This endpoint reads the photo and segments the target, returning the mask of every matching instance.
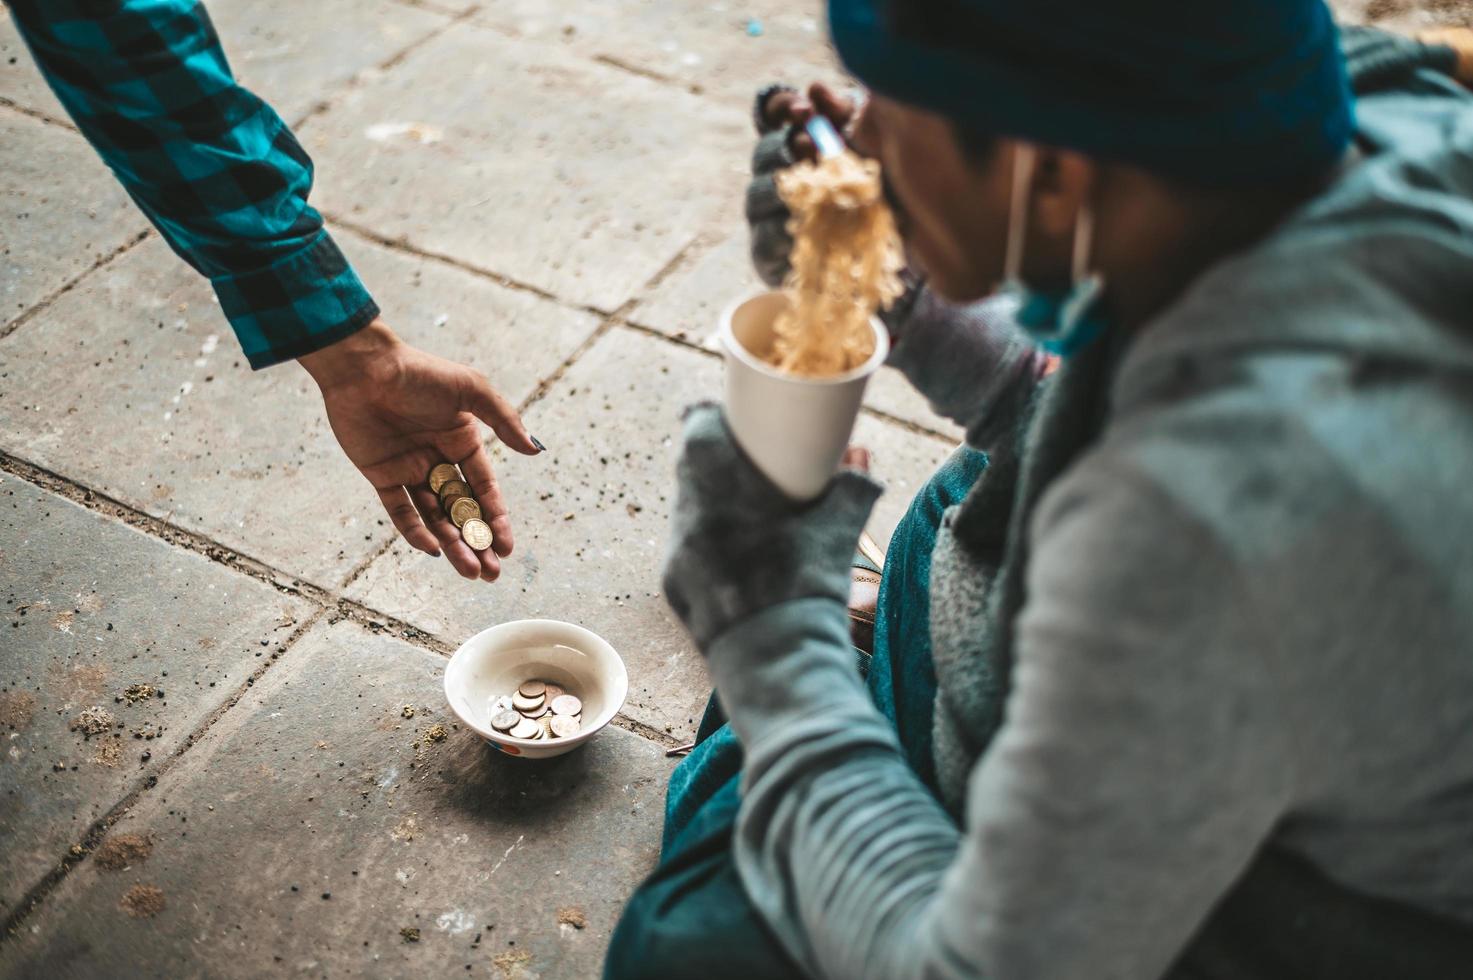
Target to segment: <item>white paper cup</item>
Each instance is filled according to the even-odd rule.
[[[761,293],[732,305],[722,316],[719,335],[726,362],[725,383],[726,417],[738,444],[759,469],[790,498],[801,501],[819,497],[836,472],[853,430],[868,379],[885,362],[889,344],[888,332],[876,318],[870,321],[875,334],[875,351],[864,364],[844,374],[814,379],[782,373],[762,357],[774,342],[773,324],[789,300],[780,292]]]

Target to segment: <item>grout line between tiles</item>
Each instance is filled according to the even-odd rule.
[[[418,49],[441,36],[455,26],[468,20],[481,10],[480,5],[473,5],[461,11],[450,11],[427,4],[405,3],[400,0],[402,5],[445,16],[446,21],[397,51],[373,67],[359,72],[310,107],[290,124],[290,129],[295,133],[318,116],[331,109],[337,100],[363,84],[370,75],[389,71],[401,63]]]
[[[85,270],[66,282],[62,286],[23,311],[14,319],[4,324],[0,324],[0,341],[4,340],[14,333],[25,324],[49,308],[64,295],[74,289],[93,273],[101,269],[126,253],[149,237],[151,233],[151,229],[145,229],[98,259]]]
[[[512,290],[528,293],[577,311],[591,313],[601,317],[611,316],[610,312],[596,307],[568,302],[546,290],[448,255],[427,250],[411,244],[402,237],[391,237],[374,231],[351,220],[329,212],[322,212],[328,224],[342,228],[361,238],[397,253],[446,265]]]
[[[18,900],[14,909],[0,925],[0,948],[17,933],[24,922],[76,867],[82,864],[102,842],[113,825],[120,819],[149,791],[176,768],[185,753],[202,739],[227,711],[240,701],[267,671],[293,649],[294,645],[327,613],[325,609],[317,608],[279,645],[277,651],[250,674],[241,685],[212,710],[162,761],[102,816],[93,822],[63,858]]]
[[[43,123],[66,131],[76,135],[80,135],[79,131],[71,121],[52,116],[48,113],[25,106],[5,96],[0,95],[0,106]]]

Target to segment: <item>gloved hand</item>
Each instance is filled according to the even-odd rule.
[[[779,104],[790,105],[797,92],[790,87],[774,84],[757,93],[754,109],[754,119],[759,135],[752,162],[752,178],[747,188],[745,209],[750,231],[750,254],[757,274],[770,288],[778,288],[789,269],[789,256],[794,242],[786,229],[790,214],[776,189],[775,174],[796,162],[788,143],[793,128],[778,111]]]
[[[1043,375],[1047,360],[1013,323],[1014,305],[1008,300],[987,300],[965,306],[952,305],[935,296],[919,277],[908,271],[902,273],[907,290],[890,308],[879,313],[893,339],[888,363],[901,371],[938,414],[953,420],[981,440],[992,440],[991,425],[1004,432],[1010,425],[1010,415],[993,411],[1001,399],[1014,390],[1025,391]],[[792,239],[786,228],[790,215],[776,188],[776,176],[785,168],[814,155],[813,143],[801,127],[818,112],[847,133],[863,112],[862,99],[839,96],[821,84],[812,86],[806,96],[787,86],[771,85],[757,93],[753,118],[760,136],[753,157],[753,176],[747,188],[746,205],[752,262],[759,276],[771,287],[778,287],[788,271]]]
[[[858,471],[842,470],[817,501],[796,505],[762,474],[735,443],[719,406],[708,402],[692,406],[685,414],[683,451],[677,466],[677,493],[663,578],[667,599],[704,653],[727,629],[760,612],[791,600],[811,598],[831,599],[842,618],[851,586],[850,561],[860,534],[883,487]]]

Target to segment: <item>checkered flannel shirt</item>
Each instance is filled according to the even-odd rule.
[[[353,333],[376,317],[378,308],[307,200],[313,177],[312,163],[287,126],[266,103],[236,83],[206,11],[197,0],[7,0],[13,17],[47,80],[80,129],[172,248],[210,281],[252,367],[261,368],[316,350]]]

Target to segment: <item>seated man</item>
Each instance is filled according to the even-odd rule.
[[[662,866],[632,899],[612,942],[605,977],[1453,977],[1473,961],[1473,509],[1473,334],[1473,99],[1433,67],[1454,68],[1453,53],[1363,34],[1348,39],[1359,99],[1353,98],[1330,16],[1319,0],[1192,5],[833,0],[832,31],[849,68],[876,93],[853,131],[857,148],[880,157],[925,287],[892,314],[893,363],[968,433],[969,444],[916,500],[888,555],[869,689],[853,670],[844,615],[848,557],[879,488],[847,471],[816,504],[796,510],[742,457],[713,406],[690,412],[665,588],[709,662],[719,692],[694,751],[672,778]],[[1065,358],[1053,375],[996,302],[958,313],[939,301],[975,302],[1006,279],[1021,328]]]

